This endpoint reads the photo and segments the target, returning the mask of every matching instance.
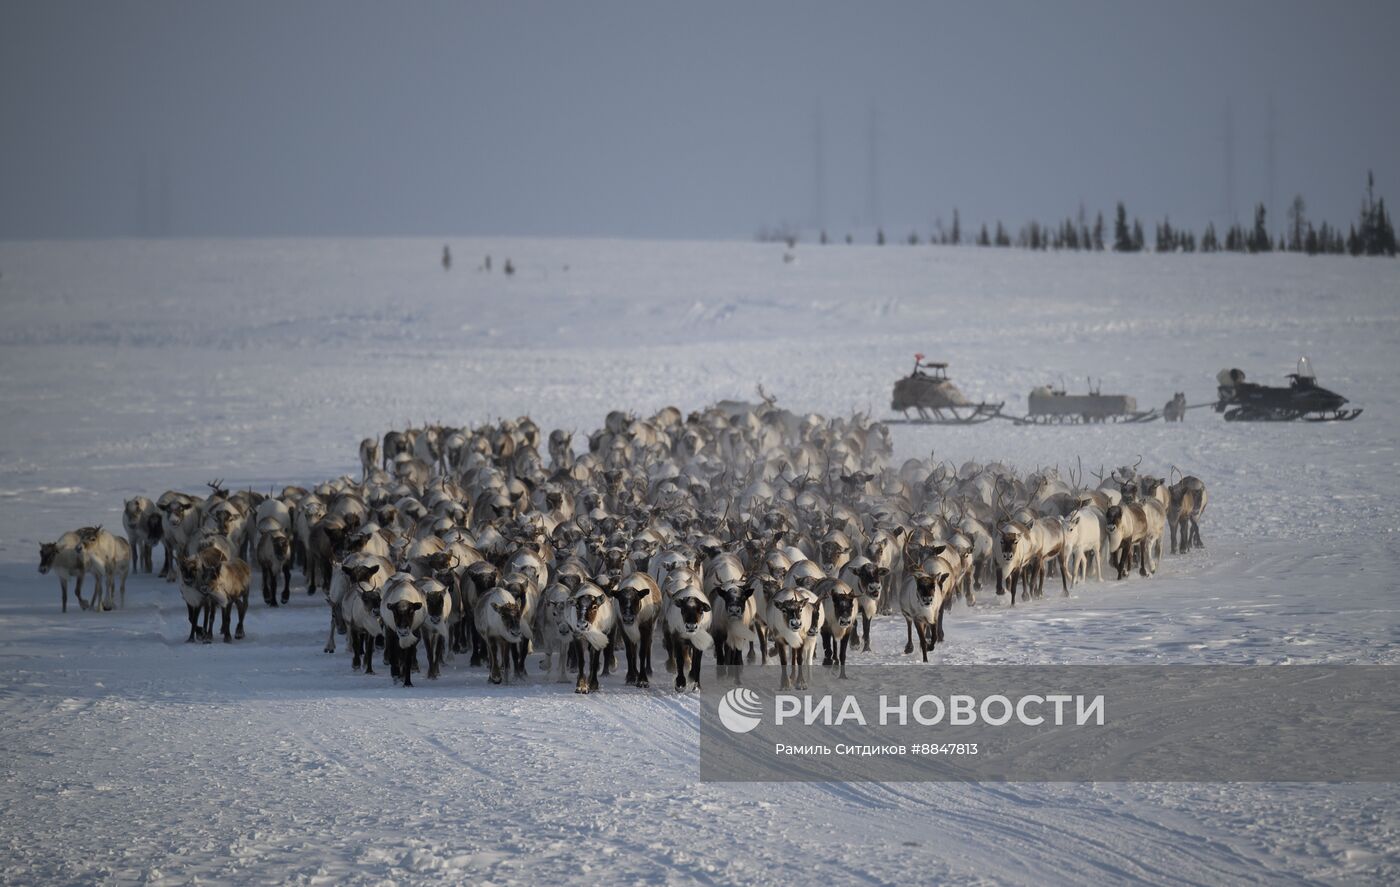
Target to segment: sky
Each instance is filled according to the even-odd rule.
[[[826,227],[835,237],[881,225],[895,238],[949,224],[957,207],[964,229],[1001,219],[1013,231],[1026,221],[1111,211],[1119,199],[1147,224],[1165,217],[1192,226],[1250,216],[1255,202],[1271,203],[1275,231],[1295,193],[1304,195],[1310,217],[1345,224],[1355,219],[1370,168],[1380,194],[1400,196],[1400,2],[1079,2],[569,2],[88,2],[0,0],[0,239],[136,236],[359,236],[476,235],[749,238],[761,229]]]

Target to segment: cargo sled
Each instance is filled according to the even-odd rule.
[[[1139,410],[1134,396],[1119,394],[1103,394],[1095,390],[1083,395],[1070,395],[1064,390],[1045,385],[1032,390],[1028,397],[1029,413],[1019,424],[1081,424],[1115,422],[1130,423],[1153,421],[1161,416],[1157,410]]]
[[[912,374],[895,381],[891,407],[905,416],[903,421],[914,424],[957,425],[978,424],[999,417],[1003,403],[971,402],[948,377],[946,362],[925,362],[923,354],[916,354]],[[914,410],[918,418],[910,418],[909,410]]]

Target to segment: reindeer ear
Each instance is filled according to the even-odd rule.
[[[410,602],[408,606],[409,612],[415,612],[422,608],[422,603],[417,601],[413,601],[415,602]]]

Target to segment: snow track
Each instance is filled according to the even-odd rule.
[[[1400,510],[1394,495],[1400,433],[1400,265],[1387,261],[1297,257],[1049,255],[977,249],[799,247],[800,263],[783,265],[780,249],[760,245],[501,241],[452,244],[459,268],[445,275],[435,262],[441,243],[418,241],[0,243],[0,289],[9,322],[0,334],[0,743],[0,881],[7,883],[666,883],[1393,883],[1400,875],[1400,795],[1393,786],[1128,784],[1062,785],[851,784],[731,785],[698,783],[696,698],[605,681],[596,697],[544,682],[534,655],[527,683],[493,687],[460,659],[410,691],[351,671],[348,651],[324,655],[324,606],[294,583],[292,606],[270,612],[255,598],[243,643],[186,646],[185,610],[173,585],[133,575],[124,612],[59,614],[55,580],[34,574],[37,544],[81,523],[119,524],[122,499],[225,477],[233,487],[303,483],[355,470],[357,440],[408,420],[472,421],[529,412],[545,427],[594,427],[610,407],[691,409],[719,397],[748,397],[757,381],[794,409],[885,411],[890,385],[918,350],[948,360],[965,393],[1018,407],[1033,384],[1092,376],[1152,407],[1182,389],[1192,403],[1211,398],[1215,370],[1231,365],[1276,382],[1301,352],[1312,355],[1323,382],[1368,410],[1356,423],[1243,428],[1194,410],[1185,424],[1094,428],[896,428],[896,454],[1047,464],[1182,466],[1210,484],[1204,551],[1165,559],[1157,578],[1088,584],[1009,611],[989,587],[951,614],[940,662],[1396,663],[1400,655]],[[887,617],[850,665],[903,660],[904,626]],[[522,269],[514,279],[471,272],[474,255],[489,253]],[[776,669],[752,669],[751,681],[776,680]]]

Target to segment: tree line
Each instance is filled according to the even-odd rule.
[[[1286,227],[1273,234],[1264,204],[1255,207],[1252,225],[1232,224],[1221,236],[1212,222],[1197,236],[1194,231],[1173,225],[1168,217],[1155,224],[1152,242],[1154,252],[1229,252],[1252,253],[1285,252],[1363,256],[1397,256],[1397,243],[1395,231],[1383,197],[1375,197],[1374,176],[1368,172],[1366,191],[1358,219],[1346,232],[1323,221],[1314,226],[1302,195],[1295,196],[1288,209]],[[1024,224],[1013,237],[999,220],[991,230],[984,222],[971,241],[979,247],[1016,247],[1041,250],[1071,250],[1139,252],[1147,250],[1147,235],[1139,218],[1129,219],[1125,204],[1117,203],[1111,233],[1100,211],[1091,224],[1081,206],[1077,216],[1052,225],[1034,221]],[[937,245],[959,245],[966,242],[958,209],[954,210],[950,229],[938,222],[926,242]],[[798,239],[794,230],[760,231],[759,240],[784,240],[792,247]],[[912,230],[904,241],[912,246],[922,243],[918,233]],[[883,228],[878,228],[874,239],[878,246],[888,242]],[[818,236],[822,245],[831,242],[825,229]],[[846,234],[845,243],[853,243],[852,235]]]

